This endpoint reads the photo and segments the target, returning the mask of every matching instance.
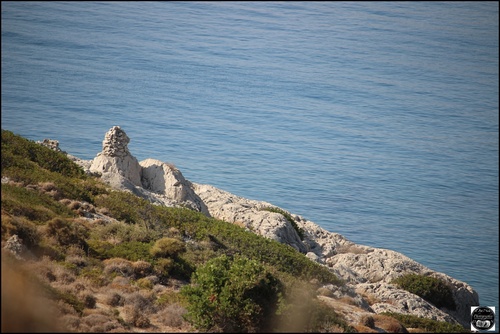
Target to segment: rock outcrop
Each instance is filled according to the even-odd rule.
[[[290,245],[299,251],[305,253],[308,249],[302,242],[297,232],[282,214],[268,211],[266,209],[276,207],[269,203],[246,199],[216,188],[212,186],[192,183],[194,192],[203,200],[211,216],[221,220],[242,225],[260,235],[273,240]]]
[[[130,152],[128,148],[129,138],[125,132],[118,126],[113,126],[105,135],[103,142],[102,149],[92,161],[84,161],[72,156],[72,160],[82,166],[87,173],[101,176],[102,180],[117,189],[131,191],[136,195],[145,198],[158,205],[175,206],[184,206],[210,215],[202,200],[193,192],[191,183],[185,179],[180,171],[171,164],[165,163],[155,159],[149,159],[139,162]]]
[[[100,173],[105,181],[118,188],[125,188],[130,190],[137,186],[142,187],[141,178],[142,174],[141,167],[135,157],[131,155],[128,149],[129,138],[123,130],[118,126],[114,126],[106,133],[103,142],[102,150],[93,160],[89,170],[94,173]]]
[[[209,212],[205,204],[199,196],[193,191],[191,182],[187,181],[179,170],[174,165],[154,159],[147,159],[140,162],[140,166],[142,167],[142,184],[145,189],[165,197],[173,202],[186,206],[201,212],[209,216]]]
[[[47,139],[42,140],[44,141],[37,141],[36,143],[49,148],[54,151],[59,152],[61,152],[66,153],[62,151],[59,146],[59,141],[55,140]]]
[[[92,162],[72,159],[93,173],[99,173],[105,181],[117,189],[128,190],[157,204],[172,206],[186,206],[215,218],[239,225],[267,238],[290,245],[312,260],[324,265],[347,283],[343,287],[338,287],[331,285],[322,288],[331,290],[331,296],[322,296],[323,300],[331,298],[330,303],[337,303],[339,298],[350,298],[356,306],[348,309],[359,309],[360,314],[351,316],[356,319],[362,313],[379,313],[388,311],[419,316],[468,326],[470,319],[470,306],[479,305],[479,297],[472,287],[445,274],[433,271],[398,252],[356,244],[337,233],[330,232],[298,215],[292,214],[269,203],[246,199],[208,185],[196,184],[185,179],[180,171],[172,165],[153,159],[147,159],[139,163],[129,152],[127,146],[129,138],[120,127],[115,126],[106,133],[103,143],[103,149]],[[398,288],[390,282],[396,278],[409,273],[437,277],[447,284],[451,289],[457,310],[440,309],[420,297]],[[287,213],[288,219],[283,214],[269,211],[271,207]],[[288,221],[290,216],[293,222]]]

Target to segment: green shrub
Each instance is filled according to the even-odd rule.
[[[392,280],[392,283],[403,289],[419,296],[439,308],[444,307],[452,310],[456,310],[456,306],[450,287],[440,279],[428,276],[413,274],[408,274]]]
[[[37,164],[41,167],[50,171],[62,174],[62,175],[70,177],[80,177],[84,175],[83,170],[75,163],[67,158],[65,154],[61,152],[57,152],[20,136],[16,135],[10,131],[2,129],[2,170],[16,164],[16,160],[23,159],[31,161]],[[4,160],[4,152],[7,154]],[[13,154],[15,154],[15,159]]]
[[[155,272],[159,275],[164,276],[168,276],[170,272],[174,266],[174,260],[170,258],[161,258],[156,260],[154,267]]]
[[[150,250],[153,243],[146,243],[133,241],[131,242],[125,242],[115,245],[106,252],[106,257],[111,258],[116,257],[120,258],[124,258],[131,261],[137,261],[141,260],[150,262],[152,259],[150,255]]]
[[[438,321],[426,318],[421,318],[417,316],[408,314],[402,314],[390,312],[384,312],[380,314],[389,316],[394,318],[401,322],[406,328],[415,328],[421,330],[422,332],[435,333],[470,333],[470,330],[467,329],[460,325],[450,323],[442,321]]]
[[[182,280],[189,280],[196,268],[194,265],[184,259],[184,258],[180,256],[175,258],[172,267],[169,272],[169,275],[175,278]]]
[[[252,232],[243,229],[233,224],[218,220],[205,217],[200,213],[195,213],[200,216],[195,218],[196,222],[181,225],[179,229],[183,231],[185,235],[195,240],[202,241],[209,239],[209,235],[217,236],[217,242],[224,247],[219,247],[219,253],[232,254],[240,254],[257,261],[264,263],[281,271],[288,273],[306,280],[316,278],[322,283],[329,283],[337,285],[344,284],[341,280],[327,268],[309,259],[289,245],[265,238]]]
[[[167,305],[177,304],[182,305],[186,304],[185,299],[185,297],[180,293],[175,291],[169,290],[165,290],[165,291],[161,293],[158,297],[156,301],[156,304],[161,307],[163,307]]]
[[[136,196],[128,192],[122,191],[111,191],[113,192],[96,197],[95,202],[97,206],[106,207],[109,211],[111,216],[116,219],[124,221],[127,223],[140,225],[147,229],[155,227],[158,222],[158,215],[156,214],[157,208],[147,200]]]
[[[1,184],[2,194],[2,211],[8,213],[13,216],[22,216],[33,222],[41,223],[56,217],[56,216],[71,217],[75,217],[74,213],[64,205],[55,200],[49,196],[27,188],[14,186],[7,184]]]
[[[47,223],[46,228],[46,233],[50,236],[54,236],[61,246],[78,246],[87,251],[88,247],[86,240],[88,236],[88,229],[80,223],[76,222],[68,221],[64,219],[60,218],[54,218]]]
[[[147,278],[141,278],[136,281],[136,284],[139,288],[144,289],[150,290],[153,288],[153,284],[151,280]]]
[[[156,241],[154,245],[150,250],[151,255],[156,258],[166,257],[170,257],[175,258],[181,253],[186,251],[185,243],[177,239],[166,237],[168,238],[162,238]]]
[[[221,330],[225,332],[251,332],[268,330],[270,325],[267,321],[271,319],[278,308],[281,296],[281,282],[277,279],[259,262],[240,256],[232,258],[224,255],[208,261],[204,266],[199,267],[193,275],[192,285],[184,286],[181,290],[181,294],[186,297],[188,302],[186,318],[196,327],[202,330]]]

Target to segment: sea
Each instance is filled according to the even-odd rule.
[[[32,140],[58,139],[61,149],[82,159],[93,159],[101,149],[105,133],[113,126],[120,126],[130,138],[128,149],[140,161],[149,157],[174,164],[192,182],[211,185],[245,198],[269,202],[359,244],[395,250],[436,271],[440,271],[469,284],[478,292],[481,306],[499,306],[499,7],[498,1],[409,1],[395,2],[321,1],[181,1],[141,2],[57,1],[45,2],[1,1],[1,127]]]

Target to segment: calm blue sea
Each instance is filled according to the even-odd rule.
[[[79,2],[1,2],[1,36],[1,127],[33,140],[58,139],[63,150],[84,159],[91,159],[100,151],[105,132],[117,124],[132,138],[128,148],[139,161],[151,157],[176,164],[186,178],[194,182],[210,184],[243,197],[267,201],[306,218],[357,243],[396,250],[429,267],[471,284],[479,292],[481,305],[499,307],[499,275],[499,179],[499,52],[498,2]]]

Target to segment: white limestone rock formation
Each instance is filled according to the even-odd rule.
[[[300,238],[297,232],[282,214],[264,210],[267,208],[276,208],[276,206],[266,202],[246,199],[214,187],[210,185],[192,183],[194,192],[198,195],[205,204],[209,212],[212,217],[232,223],[243,225],[255,233],[276,241],[290,245],[302,253],[307,253],[307,248]]]
[[[127,146],[130,140],[124,131],[118,126],[113,126],[104,136],[102,152],[98,153],[93,160],[89,170],[94,173],[100,173],[105,181],[117,188],[125,188],[131,190],[136,186],[142,187],[141,176],[142,170],[136,158],[130,154]]]
[[[203,203],[191,188],[191,183],[185,179],[180,171],[172,165],[153,159],[147,159],[139,163],[135,157],[131,154],[128,148],[129,138],[125,132],[118,126],[114,126],[105,134],[102,151],[90,162],[70,156],[73,161],[81,166],[87,173],[101,176],[102,180],[117,189],[130,191],[136,195],[147,199],[156,205],[175,206],[184,206],[209,215],[207,210]]]
[[[36,141],[36,143],[49,148],[54,151],[58,152],[67,153],[63,151],[62,151],[59,146],[59,141],[46,138],[42,141]]]
[[[467,283],[459,281],[443,273],[436,272],[398,252],[356,244],[337,233],[330,232],[298,215],[290,213],[295,225],[302,231],[303,237],[302,241],[294,226],[282,214],[266,211],[265,208],[278,208],[270,203],[243,198],[209,185],[199,184],[186,180],[178,169],[169,164],[153,159],[147,159],[138,163],[128,150],[127,146],[129,139],[119,127],[113,127],[106,134],[103,144],[103,150],[92,162],[89,168],[90,172],[102,174],[103,179],[116,188],[129,190],[155,204],[170,206],[184,205],[218,219],[239,225],[267,238],[290,245],[312,260],[324,265],[347,283],[341,287],[330,285],[321,287],[330,289],[335,301],[329,297],[322,297],[336,303],[343,298],[350,298],[354,304],[350,311],[359,310],[359,314],[352,314],[353,320],[365,313],[380,313],[386,311],[410,314],[467,326],[470,320],[470,306],[479,305],[479,296]],[[453,310],[439,309],[420,297],[398,288],[391,283],[393,279],[409,273],[434,276],[441,279],[450,287],[457,309]],[[74,161],[85,167],[89,164],[75,158]]]
[[[305,220],[299,216],[295,216],[297,225],[306,232],[304,241],[319,258],[318,262],[323,263],[339,277],[345,281],[347,287],[364,298],[369,295],[373,299],[379,301],[370,306],[376,314],[387,311],[419,316],[452,323],[459,323],[464,326],[468,326],[470,319],[470,306],[479,305],[479,297],[476,291],[466,283],[455,279],[443,273],[436,272],[404,255],[395,251],[367,246],[353,243],[341,235],[327,231],[312,222]],[[453,298],[457,307],[456,310],[441,310],[419,297],[397,287],[390,281],[407,274],[415,274],[439,278],[451,288]],[[342,294],[336,297],[342,298]]]
[[[201,212],[209,216],[209,212],[203,202],[191,187],[191,182],[187,181],[179,170],[173,165],[154,159],[147,159],[140,162],[142,169],[142,187],[154,193],[162,195],[181,205],[186,206]]]

